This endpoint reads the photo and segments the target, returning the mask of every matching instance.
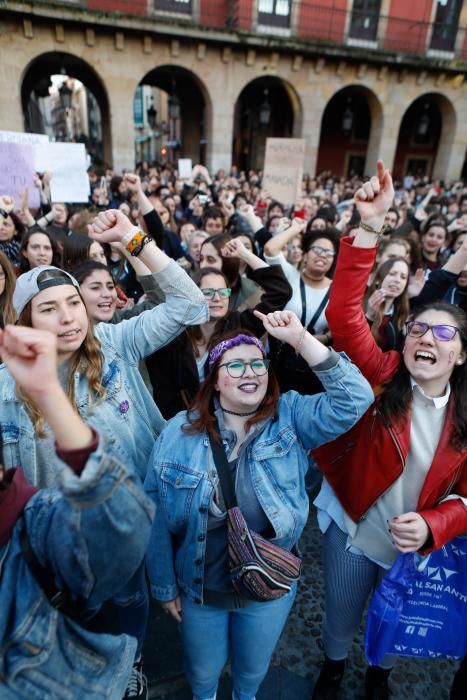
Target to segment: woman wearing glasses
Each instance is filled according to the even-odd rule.
[[[307,332],[292,311],[278,311],[265,315],[255,312],[270,335],[290,344],[319,376],[327,391],[316,396],[302,396],[295,392],[280,395],[275,375],[269,371],[263,343],[246,331],[235,330],[219,337],[209,353],[207,376],[189,412],[180,413],[167,424],[153,451],[145,486],[147,493],[158,506],[147,557],[153,595],[180,625],[186,673],[193,691],[194,700],[214,700],[220,675],[229,655],[231,659],[235,700],[253,700],[269,666],[270,659],[295,597],[296,583],[282,597],[264,602],[250,599],[235,592],[230,579],[227,540],[226,511],[215,458],[210,446],[209,435],[224,445],[226,459],[235,484],[236,498],[249,527],[288,551],[294,548],[307,520],[309,506],[304,481],[310,449],[333,439],[347,430],[357,421],[373,399],[368,383],[350,362],[324,346]]]
[[[326,478],[315,502],[323,538],[326,608],[323,631],[326,658],[313,694],[313,700],[334,699],[343,675],[348,652],[361,620],[368,597],[400,552],[428,552],[445,544],[457,535],[467,532],[467,473],[466,462],[467,432],[467,372],[466,368],[467,318],[459,308],[440,302],[420,308],[407,324],[405,344],[401,353],[394,350],[383,352],[376,343],[362,311],[362,300],[375,255],[377,238],[394,195],[391,176],[379,160],[376,175],[356,192],[355,199],[362,221],[354,240],[343,238],[327,314],[336,349],[346,352],[377,391],[378,400],[349,434],[313,452]],[[395,659],[386,657],[381,667],[369,667],[365,678],[366,698],[381,700],[388,697],[388,676]]]
[[[224,332],[234,329],[245,328],[260,337],[264,334],[264,326],[251,309],[229,311],[229,303],[231,296],[231,288],[224,272],[219,269],[205,266],[193,275],[193,279],[200,288],[208,302],[209,318],[207,322],[189,329],[167,346],[146,359],[146,364],[153,387],[154,398],[163,416],[167,419],[188,408],[200,385],[204,380],[206,363],[209,349]],[[265,314],[284,308],[291,296],[291,289],[279,265],[270,266],[246,248],[242,241],[237,238],[227,242],[222,251],[222,258],[236,263],[240,260],[248,265],[251,279],[264,291],[255,309]]]
[[[301,245],[303,252],[301,271],[285,259],[282,249],[305,230],[307,222],[296,217],[286,230],[276,235],[267,242],[264,248],[265,259],[270,264],[277,264],[281,266],[292,288],[292,296],[285,308],[294,312],[311,333],[327,346],[331,341],[325,310],[329,299],[331,280],[339,245],[339,236],[331,231],[311,230],[303,235]],[[288,346],[274,341],[271,346],[271,356],[281,391],[286,391],[291,389],[310,394],[323,390],[316,378],[307,371],[306,363],[296,358]]]

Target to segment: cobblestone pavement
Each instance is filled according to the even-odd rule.
[[[320,630],[323,612],[323,578],[320,554],[319,534],[313,509],[301,542],[301,547],[304,560],[303,573],[296,601],[283,634],[274,655],[270,671],[257,696],[257,700],[309,700],[323,656]],[[168,700],[192,700],[181,671],[179,642],[173,625],[158,613],[151,627],[151,640],[146,647],[145,663],[150,683],[150,697]],[[391,700],[447,700],[456,664],[446,661],[431,661],[400,659],[390,678]],[[348,665],[338,700],[363,700],[363,684],[366,665],[363,652],[363,627],[352,648]],[[230,700],[230,681],[227,669],[218,694],[218,700]],[[158,660],[152,664],[155,650]]]

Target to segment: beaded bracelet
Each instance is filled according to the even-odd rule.
[[[148,237],[146,235],[142,230],[137,230],[132,233],[131,238],[125,244],[126,251],[131,255],[133,255],[133,251],[140,247],[144,239]]]
[[[297,356],[299,355],[301,347],[303,343],[304,338],[307,331],[307,327],[303,327],[299,340],[295,349],[295,352]]]

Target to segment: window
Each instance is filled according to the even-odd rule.
[[[459,17],[463,0],[437,0],[436,12],[431,40],[430,49],[441,51],[446,51],[453,52],[458,28]]]
[[[351,38],[368,41],[375,41],[377,37],[377,32],[380,10],[381,0],[354,0],[351,19],[349,34]]]
[[[161,10],[180,13],[185,14],[191,14],[192,10],[192,0],[155,0],[154,5],[155,10]]]
[[[262,25],[282,27],[289,27],[290,23],[291,0],[259,0],[258,5],[258,23]]]

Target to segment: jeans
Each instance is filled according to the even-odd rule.
[[[124,633],[136,638],[137,642],[137,648],[135,659],[138,659],[141,655],[146,633],[147,626],[149,615],[149,593],[145,573],[145,567],[143,562],[130,580],[118,594],[114,597],[113,601],[117,607],[119,622],[119,632]]]
[[[196,604],[186,597],[182,597],[182,622],[180,626],[182,636],[185,670],[193,692],[195,700],[208,700],[215,697],[220,675],[230,655],[235,700],[254,700],[255,695],[268,670],[271,657],[285,624],[296,595],[296,583],[288,594],[276,600],[265,602],[255,602],[244,608],[231,610]]]

